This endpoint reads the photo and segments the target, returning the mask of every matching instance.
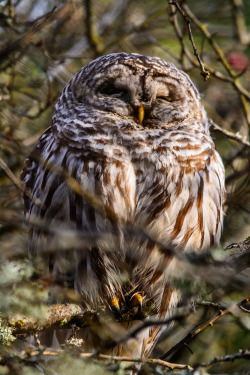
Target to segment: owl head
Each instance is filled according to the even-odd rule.
[[[150,129],[161,128],[172,128],[181,124],[199,124],[206,132],[209,128],[206,114],[200,100],[200,96],[195,86],[187,75],[172,64],[159,58],[136,54],[118,53],[112,53],[98,58],[79,70],[64,89],[58,103],[56,110],[60,109],[60,102],[67,100],[69,109],[71,103],[79,114],[90,110],[92,115],[115,117],[115,121],[119,120],[132,122],[138,128]]]

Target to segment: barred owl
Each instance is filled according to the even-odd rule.
[[[169,283],[169,273],[174,264],[172,255],[162,252],[157,242],[170,247],[177,252],[205,249],[219,242],[222,230],[224,190],[224,169],[209,132],[209,122],[196,88],[187,75],[172,64],[159,58],[125,53],[114,53],[96,59],[78,71],[64,88],[55,108],[52,124],[43,134],[34,150],[26,160],[21,176],[27,193],[24,197],[26,220],[30,222],[29,247],[34,256],[54,247],[58,250],[49,259],[50,270],[55,280],[66,278],[71,281],[81,296],[83,306],[93,309],[104,303],[118,310],[135,300],[139,312],[142,303],[149,300],[154,302],[160,317],[168,316],[177,304],[178,294]],[[160,333],[160,327],[146,330],[131,343],[117,349],[116,353],[125,353],[136,357],[149,355]],[[71,244],[72,252],[61,248],[60,237],[67,228],[83,235]],[[141,228],[149,235],[144,237],[136,232],[136,228]],[[96,239],[92,242],[82,241],[82,237]]]

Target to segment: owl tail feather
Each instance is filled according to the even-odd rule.
[[[162,326],[157,326],[154,328],[149,330],[149,334],[148,338],[143,340],[141,352],[141,357],[144,358],[148,358],[149,356],[152,352],[157,342],[160,335],[164,329],[166,327]],[[160,319],[164,319],[166,316],[169,309],[170,303],[171,298],[173,291],[172,287],[168,284],[166,284],[163,291],[159,313],[157,314],[157,318]]]

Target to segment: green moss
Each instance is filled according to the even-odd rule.
[[[63,325],[68,324],[68,321],[65,317],[64,319],[60,321],[60,326],[65,326]]]
[[[12,334],[14,329],[10,327],[7,327],[5,323],[0,318],[0,345],[3,345],[10,346],[12,342],[16,339]]]
[[[16,326],[23,326],[24,324],[23,320],[18,320],[16,324],[18,325]]]

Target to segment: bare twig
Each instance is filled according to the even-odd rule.
[[[79,357],[83,359],[86,358],[92,358],[100,360],[107,360],[123,362],[139,363],[142,364],[146,363],[154,365],[159,365],[168,368],[172,370],[177,369],[182,369],[192,370],[192,367],[188,365],[182,364],[173,363],[165,361],[159,359],[147,358],[137,358],[122,356],[115,356],[102,354],[84,353],[78,353]],[[0,365],[6,365],[10,359],[12,362],[14,358],[20,361],[31,360],[33,363],[36,358],[42,359],[42,357],[55,357],[60,356],[64,352],[61,350],[45,350],[41,352],[41,350],[30,350],[29,352],[25,351],[21,351],[18,355],[9,357],[7,356],[0,357]],[[74,352],[75,356],[78,355]]]
[[[14,174],[10,169],[3,159],[0,156],[0,166],[11,181],[16,188],[23,193],[24,189],[20,181]]]
[[[55,6],[51,11],[39,18],[23,35],[20,36],[15,40],[0,51],[0,62],[4,61],[9,58],[10,54],[16,51],[20,51],[24,48],[23,47],[28,45],[33,38],[36,33],[40,30],[50,21],[52,21],[52,15],[53,15],[56,8]]]
[[[210,301],[196,300],[195,303],[196,306],[203,306],[217,308],[221,308],[219,309],[226,308],[221,305],[222,304],[212,302]]]
[[[247,30],[246,23],[244,15],[243,6],[243,1],[241,0],[231,0],[233,12],[233,16],[235,25],[235,29],[237,38],[240,43],[241,44],[246,45],[250,43],[250,35]]]
[[[175,30],[177,36],[179,40],[184,54],[192,65],[193,66],[197,68],[201,68],[198,62],[193,57],[193,56],[189,50],[184,40],[184,36],[180,28],[176,12],[172,12],[170,15],[170,21],[172,24]],[[226,76],[220,72],[214,69],[210,66],[206,65],[206,70],[213,76],[222,81],[227,82],[232,84],[234,80],[230,77]],[[182,65],[184,69],[183,63],[182,61]]]
[[[239,96],[243,111],[248,124],[250,124],[250,120],[249,107],[247,101],[250,100],[250,94],[240,83],[238,74],[236,74],[230,66],[223,52],[212,36],[207,29],[207,27],[199,21],[191,11],[187,5],[184,2],[181,9],[180,5],[176,1],[172,1],[168,4],[177,7],[187,25],[190,39],[192,44],[193,37],[192,36],[192,32],[190,26],[190,20],[195,24],[208,41],[216,53],[219,60],[222,64],[226,70],[229,76],[228,77],[210,67],[208,67],[203,64],[197,64],[192,57],[184,41],[184,38],[179,26],[176,14],[173,13],[170,18],[170,22],[172,22],[173,26],[181,44],[183,52],[190,62],[195,66],[199,65],[201,69],[203,76],[203,68],[207,72],[211,74],[220,80],[228,82],[232,84]],[[198,51],[197,50],[194,44],[193,47],[194,51]]]
[[[210,44],[217,55],[219,60],[222,64],[232,79],[232,84],[238,94],[240,98],[241,104],[248,124],[250,124],[250,119],[249,108],[247,100],[250,100],[250,94],[241,84],[237,75],[231,68],[223,52],[212,36],[209,32],[206,26],[199,21],[191,11],[187,5],[188,4],[183,4],[183,8],[188,16],[206,38]]]
[[[193,367],[196,369],[197,368],[208,368],[214,365],[214,364],[228,362],[232,362],[239,359],[250,359],[250,350],[246,350],[248,349],[244,350],[241,350],[237,353],[231,355],[227,355],[223,357],[219,358],[215,358],[211,361],[206,363],[197,364]]]
[[[196,47],[192,33],[190,20],[182,9],[179,5],[177,1],[175,1],[173,0],[169,2],[169,4],[175,6],[178,10],[182,16],[187,26],[188,34],[189,34],[189,38],[191,42],[193,48],[194,54],[196,57],[200,66],[201,71],[201,75],[202,75],[205,81],[209,78],[210,74],[210,72],[206,70],[204,65],[198,53],[198,51]]]
[[[89,43],[92,48],[94,52],[96,57],[100,55],[101,54],[103,50],[103,46],[100,37],[98,33],[97,27],[94,16],[92,7],[93,7],[92,1],[90,0],[86,0],[84,1],[86,12],[86,19],[85,17],[86,25],[86,32]]]
[[[159,326],[167,326],[170,322],[181,320],[189,314],[193,309],[192,307],[182,307],[184,308],[179,308],[175,314],[169,318],[163,319],[149,319],[145,320],[134,327],[130,330],[124,335],[122,336],[104,343],[104,347],[101,347],[100,350],[105,349],[109,349],[115,347],[115,346],[125,342],[132,338],[136,337],[140,332],[146,328],[150,327]]]
[[[196,336],[206,328],[210,326],[213,326],[214,323],[223,316],[229,313],[231,313],[236,309],[237,309],[243,304],[247,302],[248,302],[250,297],[248,297],[228,308],[224,310],[219,310],[218,314],[211,318],[207,321],[204,323],[200,325],[190,332],[179,342],[170,349],[170,350],[160,357],[160,359],[164,359],[168,357],[177,350],[181,348],[185,345],[192,339]]]
[[[243,312],[250,313],[250,309],[245,308],[244,306],[240,306],[240,308]]]
[[[26,194],[35,204],[41,207],[42,207],[42,203],[41,203],[40,199],[33,197],[30,191],[24,187],[20,180],[18,179],[10,169],[3,159],[0,156],[0,166],[16,188],[21,192]]]
[[[239,134],[235,134],[229,131],[222,128],[211,119],[209,119],[210,124],[212,125],[213,129],[223,134],[228,138],[233,140],[241,144],[250,148],[250,143]]]
[[[109,43],[106,45],[103,52],[106,51],[110,50],[113,46],[117,44],[125,38],[131,35],[132,34],[142,31],[147,28],[150,24],[160,17],[167,11],[168,7],[169,6],[165,6],[164,8],[158,9],[150,15],[138,25],[131,27],[127,30],[126,30],[122,33],[116,37]]]

